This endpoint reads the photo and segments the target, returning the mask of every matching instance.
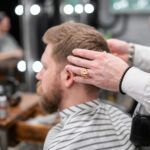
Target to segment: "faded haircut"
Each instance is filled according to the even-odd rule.
[[[44,35],[43,38],[44,43],[46,44],[50,43],[53,45],[53,49],[52,56],[55,61],[59,64],[64,67],[68,62],[66,57],[72,54],[72,50],[76,48],[86,49],[96,51],[100,51],[100,52],[104,51],[109,52],[109,49],[105,40],[101,34],[101,33],[97,31],[92,27],[91,26],[80,23],[76,23],[69,22],[58,25],[48,29]],[[89,87],[93,87],[95,86],[91,86]]]

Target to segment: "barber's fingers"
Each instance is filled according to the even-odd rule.
[[[73,53],[73,55],[80,57],[82,57],[86,59],[93,60],[97,58],[97,56],[101,53],[97,51],[96,51],[81,49],[74,49],[72,53]]]
[[[81,76],[81,73],[83,68],[71,65],[68,65],[64,68],[66,68],[66,70],[70,71],[79,76]],[[88,77],[91,77],[93,75],[91,70],[89,69],[87,69]],[[82,78],[83,78],[83,77],[82,76]]]
[[[72,56],[68,56],[67,58],[70,63],[80,67],[86,68],[89,69],[87,68],[92,68],[92,64],[90,60],[84,59],[78,57]]]

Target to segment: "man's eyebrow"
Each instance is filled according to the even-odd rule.
[[[42,65],[45,66],[46,66],[46,63],[45,62],[41,60]]]

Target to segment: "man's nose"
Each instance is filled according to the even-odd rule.
[[[36,79],[39,80],[41,80],[41,72],[38,72],[36,75]]]

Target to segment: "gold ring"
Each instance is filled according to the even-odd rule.
[[[82,77],[87,78],[88,78],[88,70],[86,68],[82,68],[80,72]]]

